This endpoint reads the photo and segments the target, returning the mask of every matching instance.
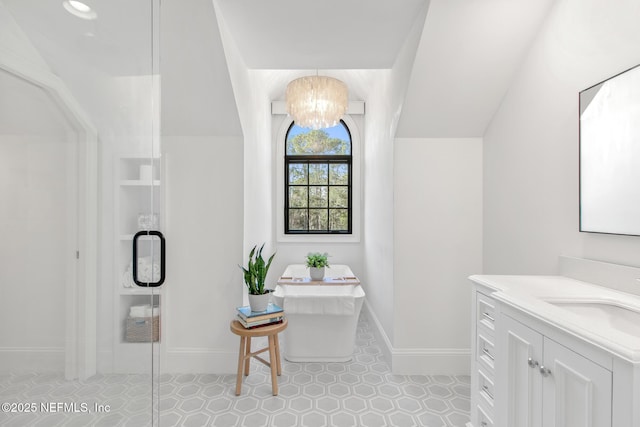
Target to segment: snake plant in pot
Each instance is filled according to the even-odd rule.
[[[239,266],[243,270],[244,282],[247,287],[249,295],[249,303],[252,311],[257,312],[266,310],[269,302],[271,289],[265,289],[265,280],[272,261],[275,256],[275,252],[270,256],[267,262],[263,259],[262,252],[264,247],[264,243],[258,250],[257,245],[253,247],[249,254],[247,267]]]

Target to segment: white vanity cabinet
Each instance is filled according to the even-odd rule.
[[[640,289],[637,295],[563,276],[512,276],[484,275],[473,277],[471,389],[470,427],[640,427],[640,332],[635,325],[640,324]],[[636,283],[640,270],[623,268],[629,282]]]
[[[519,427],[611,427],[612,372],[603,367],[515,319],[507,315],[501,313],[497,319],[496,329],[498,350],[496,356],[497,399],[499,409],[496,413],[496,425]]]
[[[494,424],[495,408],[495,381],[496,315],[496,303],[489,295],[491,290],[477,285],[472,300],[472,341],[471,392],[471,425],[478,427],[492,427],[500,424]]]
[[[564,275],[477,275],[469,277],[473,283],[471,387],[470,427],[640,427],[640,268],[567,257],[560,257],[560,272]]]

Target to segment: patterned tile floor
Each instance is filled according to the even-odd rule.
[[[391,373],[370,330],[366,313],[362,313],[358,326],[356,352],[352,361],[347,363],[290,363],[283,359],[283,372],[279,380],[279,396],[272,396],[268,368],[252,359],[251,374],[244,380],[241,397],[235,397],[235,375],[191,374],[162,374],[160,380],[160,426],[322,427],[365,427],[388,426],[462,427],[469,419],[469,376],[399,376]],[[86,381],[65,381],[60,374],[0,374],[0,402],[19,403],[36,403],[36,413],[12,413],[0,412],[0,426],[142,426],[150,424],[149,376],[143,375],[98,375]],[[41,402],[73,405],[47,407],[45,411],[39,406]],[[109,405],[109,412],[99,412],[95,405]]]

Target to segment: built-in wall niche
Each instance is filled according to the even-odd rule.
[[[612,77],[580,92],[579,96],[580,162],[580,231],[589,232],[640,236],[640,65]]]
[[[120,313],[119,320],[121,327],[122,334],[120,339],[122,343],[141,343],[156,342],[160,341],[160,309],[160,295],[124,295],[120,297]]]
[[[160,158],[151,158],[145,157],[141,158],[129,157],[119,158],[120,162],[120,179],[126,182],[128,181],[130,185],[141,184],[150,185],[154,179],[157,186],[159,184],[160,174]]]
[[[148,357],[151,343],[161,343],[162,301],[163,287],[141,287],[136,285],[133,279],[133,240],[136,233],[142,230],[163,230],[164,195],[161,177],[162,158],[136,157],[116,157],[114,167],[114,212],[115,248],[114,261],[115,282],[113,287],[115,302],[113,321],[114,338],[114,368],[115,372],[140,373],[148,372]],[[156,281],[157,272],[161,270],[160,241],[153,236],[140,236],[137,244],[138,278],[148,277],[150,282]]]

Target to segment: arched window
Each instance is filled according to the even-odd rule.
[[[284,226],[285,234],[352,234],[352,153],[351,134],[345,123],[342,121],[334,127],[315,130],[300,127],[292,123],[287,132],[285,140],[284,177],[284,203]]]

